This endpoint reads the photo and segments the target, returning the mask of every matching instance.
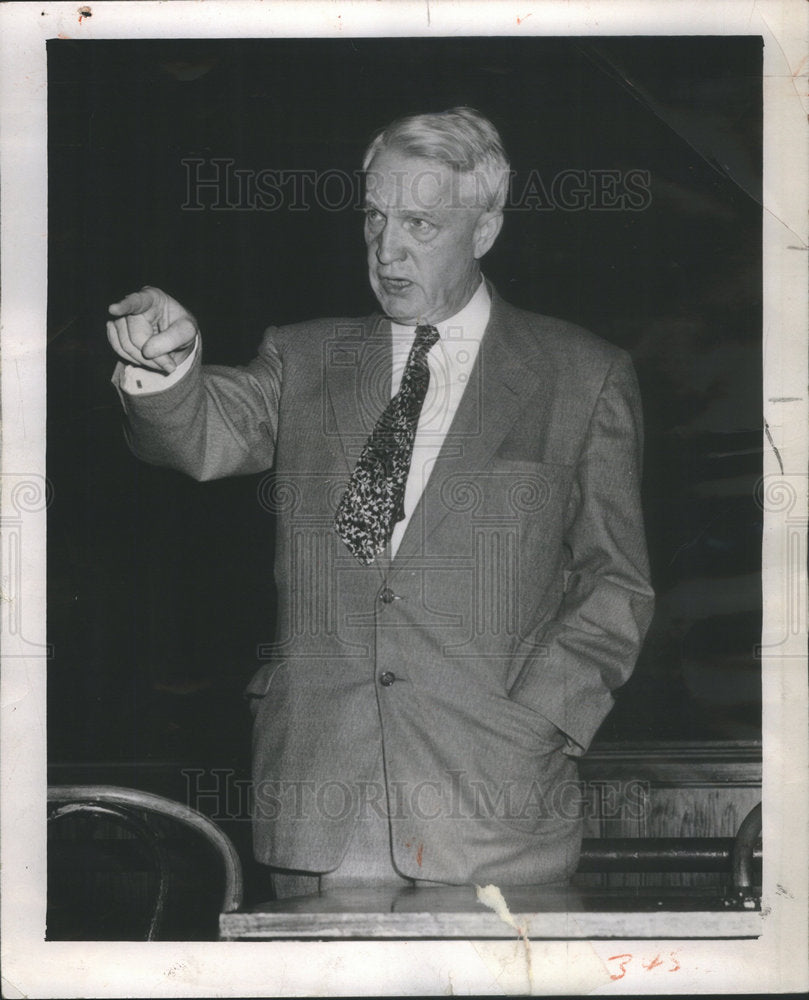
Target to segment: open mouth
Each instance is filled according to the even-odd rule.
[[[412,282],[409,279],[389,277],[380,277],[380,282],[382,286],[387,292],[392,293],[403,292],[412,286]]]

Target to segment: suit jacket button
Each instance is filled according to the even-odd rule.
[[[383,603],[388,604],[392,603],[396,598],[396,596],[390,588],[386,587],[379,593],[379,598]]]
[[[380,684],[385,687],[391,686],[395,681],[395,674],[391,672],[383,672],[380,677]]]

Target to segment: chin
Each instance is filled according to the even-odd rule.
[[[384,297],[378,297],[378,301],[382,310],[387,317],[397,323],[404,325],[413,325],[417,323],[419,314],[417,310],[415,312],[412,306],[394,298]]]

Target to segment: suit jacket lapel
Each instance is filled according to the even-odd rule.
[[[392,356],[389,321],[378,315],[372,315],[359,324],[337,329],[335,339],[325,347],[325,380],[334,420],[332,431],[338,435],[349,475],[353,470],[362,448],[389,399]]]
[[[423,540],[435,531],[448,512],[448,506],[440,495],[450,477],[465,476],[472,478],[488,466],[495,452],[531,397],[537,397],[541,379],[536,369],[526,365],[529,344],[523,343],[518,330],[508,323],[504,313],[508,307],[493,292],[491,314],[470,379],[422,496],[411,519],[392,564],[394,573],[411,558],[420,554]],[[540,421],[541,413],[532,413],[532,420]]]

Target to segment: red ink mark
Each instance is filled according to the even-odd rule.
[[[626,975],[626,965],[631,961],[633,956],[630,954],[620,954],[615,956],[611,956],[607,961],[620,961],[620,967],[621,971],[619,975],[610,975],[611,980],[620,980]]]
[[[405,843],[405,847],[409,848],[411,847],[411,843],[412,842],[408,841],[406,842]]]
[[[422,865],[423,852],[424,846],[421,842],[418,847],[417,852],[416,858],[418,866],[421,867]]]
[[[606,961],[618,961],[620,966],[620,974],[611,974],[610,978],[614,981],[622,979],[626,975],[628,963],[633,960],[633,955],[628,953],[612,956]],[[658,967],[662,967],[666,964],[661,958],[659,952],[650,960],[641,960],[641,967],[647,971],[651,971]],[[675,972],[679,970],[681,966],[676,956],[677,951],[668,952],[672,962],[671,966],[667,968],[667,972]]]
[[[530,13],[521,18],[519,16],[516,18],[517,24],[518,26],[529,17],[533,15]]]
[[[61,39],[69,40],[71,36],[68,35],[60,32],[57,36]]]
[[[80,25],[83,19],[92,17],[92,10],[89,6],[85,6],[78,9],[78,15],[79,13],[78,21]]]

